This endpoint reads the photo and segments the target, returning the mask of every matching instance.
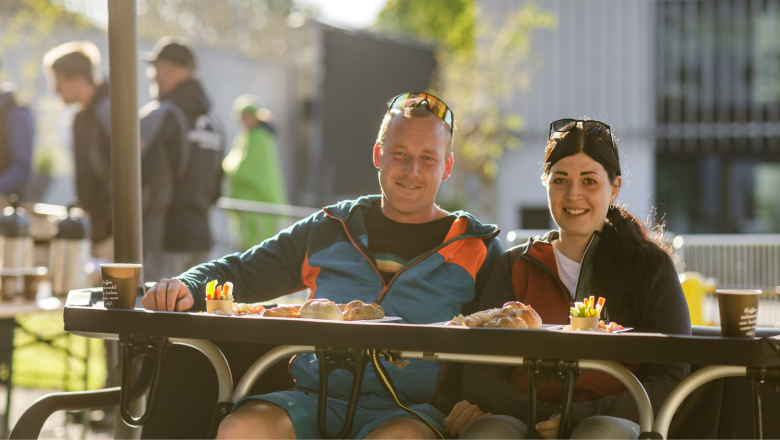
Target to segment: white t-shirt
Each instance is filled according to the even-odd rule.
[[[570,259],[564,255],[553,246],[555,253],[556,260],[559,276],[563,283],[569,290],[571,298],[574,299],[576,294],[576,290],[581,267],[582,264]]]

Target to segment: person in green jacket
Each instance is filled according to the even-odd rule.
[[[246,94],[239,97],[233,102],[233,111],[240,117],[241,125],[246,129],[235,138],[230,152],[223,161],[223,168],[229,180],[230,189],[227,195],[231,198],[279,204],[288,204],[283,175],[273,128],[266,122],[271,113],[258,107],[256,96]],[[264,215],[245,214],[236,216],[239,233],[239,245],[245,250],[275,235],[277,217]]]

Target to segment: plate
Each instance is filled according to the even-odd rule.
[[[352,321],[355,322],[377,322],[379,323],[384,322],[388,322],[399,321],[403,319],[400,317],[386,316],[380,319],[366,320],[362,320]]]
[[[629,327],[624,327],[623,329],[612,331],[614,332],[581,331],[571,330],[569,325],[555,325],[545,329],[549,330],[571,332],[584,333],[591,334],[589,333],[598,334],[612,334],[626,332],[633,330],[633,328]]]

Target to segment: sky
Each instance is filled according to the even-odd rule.
[[[359,29],[373,25],[378,15],[388,0],[296,0],[300,4],[310,4],[317,7],[320,15],[318,19],[324,23],[348,28]],[[106,0],[60,0],[69,10],[84,12],[92,22],[104,28],[107,20]]]
[[[299,3],[307,3],[316,6],[320,12],[319,20],[326,23],[351,28],[364,28],[373,25],[379,13],[387,2],[387,0],[299,0]]]

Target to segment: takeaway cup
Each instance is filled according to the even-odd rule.
[[[746,337],[750,338],[755,337],[755,331],[757,316],[759,298],[762,292],[759,290],[735,290],[717,290],[719,308],[721,324],[721,334],[725,337]]]
[[[47,276],[49,270],[45,267],[30,267],[23,269],[24,295],[25,300],[32,301],[36,300],[39,282]]]
[[[108,264],[101,264],[103,295],[104,306],[109,309],[134,309],[136,300],[140,272],[142,265],[137,264],[106,263]]]

